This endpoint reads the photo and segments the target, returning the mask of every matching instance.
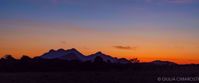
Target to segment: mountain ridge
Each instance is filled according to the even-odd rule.
[[[102,62],[111,63],[120,63],[120,59],[119,59],[115,57],[113,57],[104,53],[100,51],[97,52],[93,54],[87,55],[87,56],[78,51],[77,49],[73,48],[66,50],[61,48],[61,49],[56,50],[52,49],[40,56],[39,57],[43,59],[57,59],[66,60],[70,61],[75,60],[83,62],[90,61],[90,62],[94,62],[97,57],[99,57],[104,61]],[[129,63],[129,60],[128,62],[126,58],[126,61],[124,62]]]

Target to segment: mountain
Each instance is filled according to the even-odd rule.
[[[176,65],[176,63],[168,61],[155,60],[155,61],[150,62],[151,64],[160,65]]]
[[[74,48],[66,50],[62,49],[54,50],[53,49],[46,53],[40,56],[42,57],[39,58],[46,59],[59,59],[71,61],[72,60],[85,61],[85,56]]]
[[[86,56],[84,55],[74,48],[66,50],[62,49],[54,50],[53,49],[46,53],[45,53],[38,58],[41,59],[58,59],[65,60],[69,61],[76,60],[83,62],[89,61],[91,62],[95,62],[96,58],[99,58],[100,56],[100,60],[101,58],[103,62],[110,63],[115,63],[126,64],[130,62],[128,60],[124,58],[120,59],[107,55],[101,52],[97,52],[88,56]]]
[[[118,63],[121,64],[125,64],[132,63],[130,61],[125,58],[120,58],[119,60],[118,58]]]
[[[89,55],[88,57],[87,55],[87,60],[90,60],[91,62],[95,62],[93,61],[97,58],[95,57],[98,57],[102,58],[103,61],[109,63],[109,62],[112,63],[117,63],[118,61],[118,59],[105,54],[101,52],[97,52],[97,53]]]

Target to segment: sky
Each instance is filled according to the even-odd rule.
[[[23,55],[27,55],[32,57],[39,56],[51,49],[57,49],[62,48],[66,49],[75,48],[86,55],[92,54],[98,51],[101,51],[111,56],[120,58],[122,57],[130,59],[131,58],[137,58],[143,62],[146,62],[156,60],[167,60],[182,64],[193,63],[199,63],[199,0],[0,0],[0,57],[10,54],[19,59]]]

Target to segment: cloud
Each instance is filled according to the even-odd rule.
[[[62,41],[59,43],[63,44],[66,44],[66,41]]]
[[[123,46],[117,45],[119,46],[113,46],[114,48],[126,50],[136,50],[138,48],[136,47],[127,46]]]

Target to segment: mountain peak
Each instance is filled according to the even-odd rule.
[[[41,54],[41,58],[46,59],[57,59],[70,60],[68,61],[73,60],[78,60],[83,61],[85,56],[79,52],[79,51],[74,48],[66,50],[65,50],[61,48],[57,50],[51,50],[48,52],[42,55]]]
[[[95,54],[106,55],[100,51],[98,52],[95,53]]]
[[[56,52],[54,51],[56,50],[53,49],[49,50],[49,52]]]
[[[67,51],[79,51],[77,49],[73,48],[72,48]]]
[[[66,51],[62,48],[61,48],[56,51],[61,51],[59,52],[64,51]]]
[[[176,65],[176,63],[168,61],[155,60],[150,63],[161,65]]]

